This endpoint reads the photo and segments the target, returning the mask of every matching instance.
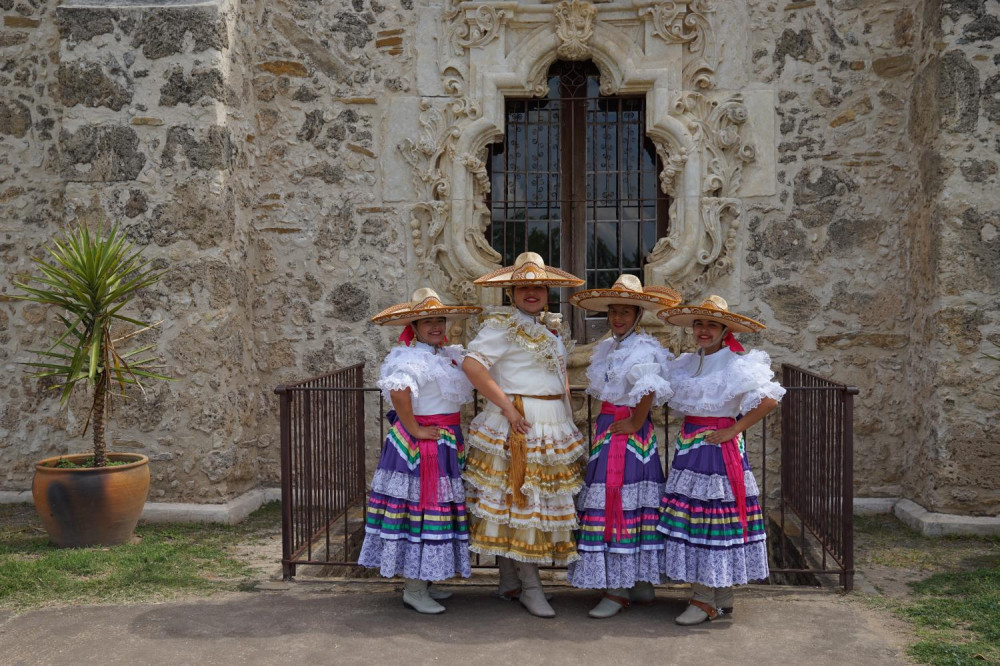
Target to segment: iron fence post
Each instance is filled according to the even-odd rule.
[[[290,463],[290,394],[282,384],[273,391],[279,396],[279,425],[280,447],[281,482],[282,545],[282,572],[283,580],[288,581],[293,580],[295,573],[295,566],[291,561],[292,545],[291,528],[292,518],[291,514],[292,498],[292,489]]]

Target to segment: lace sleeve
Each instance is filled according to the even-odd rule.
[[[771,398],[779,402],[787,391],[777,383],[772,381],[759,388],[748,391],[743,397],[740,404],[740,412],[745,414],[760,405],[764,398]]]
[[[380,375],[377,385],[381,390],[386,401],[391,403],[391,392],[410,389],[412,399],[419,396],[419,385],[418,378],[427,371],[427,363],[411,350],[405,347],[397,347],[392,350],[383,363],[380,370]]]
[[[637,404],[646,394],[654,393],[653,406],[660,406],[674,394],[664,374],[662,365],[658,363],[640,363],[632,366],[626,376],[629,386],[628,400],[632,404]]]

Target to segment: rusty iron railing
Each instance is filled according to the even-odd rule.
[[[343,552],[348,552],[350,536],[347,522],[350,509],[364,504],[366,493],[363,363],[324,375],[275,388],[279,397],[282,493],[282,565],[284,579],[295,576],[296,564],[328,564],[331,552],[331,526],[343,520]]]
[[[799,520],[798,551],[803,557],[808,552],[807,535],[811,535],[820,546],[819,561],[803,567],[773,568],[772,573],[801,574],[837,574],[845,592],[853,588],[854,567],[853,500],[853,397],[859,389],[834,382],[792,365],[782,364],[782,384],[788,390],[781,405],[781,485],[778,524],[779,543],[771,546],[779,563],[787,562],[790,540],[786,528],[786,518],[790,512]],[[761,472],[766,475],[766,459]],[[762,495],[766,496],[766,476]]]

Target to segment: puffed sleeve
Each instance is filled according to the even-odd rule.
[[[488,324],[483,326],[477,335],[467,346],[466,357],[475,359],[489,370],[495,362],[499,360],[508,346],[505,337],[506,329],[493,326]]]
[[[663,405],[673,394],[667,375],[667,368],[666,364],[673,356],[658,346],[654,348],[642,350],[645,362],[634,363],[626,374],[629,392],[628,399],[631,404],[637,404],[646,394],[654,393],[653,406]]]
[[[380,377],[377,384],[386,400],[391,402],[391,391],[398,391],[410,389],[412,398],[419,397],[419,378],[427,375],[428,368],[425,360],[420,358],[420,353],[403,346],[392,349],[380,368]]]
[[[759,406],[765,397],[780,401],[786,391],[779,383],[773,380],[774,374],[771,368],[770,358],[767,353],[759,350],[754,350],[740,358],[741,363],[737,366],[735,383],[745,388],[740,404],[740,412],[744,414]]]

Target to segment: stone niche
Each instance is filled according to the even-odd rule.
[[[491,217],[484,201],[490,187],[485,164],[487,145],[504,136],[504,98],[544,96],[548,68],[556,60],[592,60],[600,70],[602,94],[645,94],[648,132],[661,159],[660,187],[671,197],[670,230],[651,250],[644,278],[647,284],[670,285],[693,299],[714,286],[736,296],[740,293],[738,231],[746,197],[774,195],[774,99],[772,90],[724,90],[717,87],[718,50],[715,9],[702,0],[671,2],[613,2],[597,4],[579,0],[557,2],[448,2],[440,10],[425,12],[417,29],[417,96],[391,100],[386,119],[386,144],[396,148],[396,154],[386,154],[382,168],[387,197],[409,203],[409,228],[420,278],[457,302],[488,302],[499,297],[490,289],[478,294],[471,280],[499,266],[500,258],[484,236]]]

